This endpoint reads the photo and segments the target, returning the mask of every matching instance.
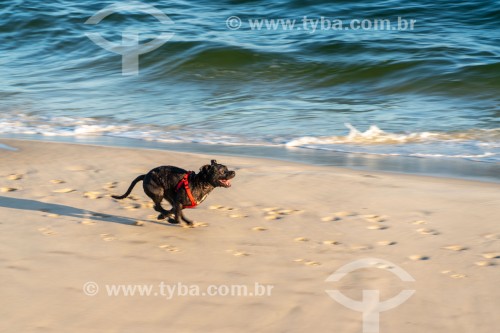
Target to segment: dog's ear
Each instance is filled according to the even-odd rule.
[[[200,173],[207,173],[211,167],[211,165],[205,165],[200,168]]]
[[[211,165],[216,165],[217,163],[217,161],[215,160],[211,160]]]

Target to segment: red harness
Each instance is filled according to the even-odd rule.
[[[182,186],[184,188],[189,199],[191,203],[191,205],[187,206],[183,205],[183,208],[193,208],[197,206],[197,203],[193,196],[189,186],[189,180],[188,182],[189,175],[193,173],[192,171],[187,173],[186,173],[176,186],[176,191],[178,192]]]

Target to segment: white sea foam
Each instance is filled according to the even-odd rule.
[[[194,143],[251,146],[284,146],[288,148],[302,148],[340,152],[390,156],[409,156],[425,158],[458,158],[492,162],[500,162],[500,129],[477,129],[459,132],[431,132],[395,133],[384,131],[374,124],[365,131],[361,131],[350,124],[344,124],[350,130],[345,136],[310,136],[293,138],[245,136],[237,134],[208,131],[193,130],[187,127],[138,124],[124,122],[116,124],[116,120],[89,118],[36,116],[19,113],[8,113],[0,116],[0,134],[33,134],[47,136],[72,136],[76,137],[97,136],[106,136],[172,143]]]
[[[285,145],[290,148],[303,148],[334,151],[339,152],[369,154],[388,156],[408,156],[426,158],[457,158],[491,162],[500,162],[500,129],[477,129],[459,132],[440,133],[436,132],[392,133],[384,131],[375,125],[370,126],[368,130],[362,132],[350,124],[344,124],[349,130],[348,135],[342,136],[301,137],[288,141]]]
[[[488,129],[480,129],[461,132],[451,133],[424,132],[404,133],[393,133],[385,132],[375,125],[370,126],[364,133],[347,122],[345,125],[350,131],[346,136],[341,136],[303,137],[292,140],[285,144],[290,147],[297,147],[314,144],[317,145],[343,144],[347,143],[354,144],[392,144],[415,143],[419,143],[435,141],[474,140],[500,140],[500,129],[486,130]]]

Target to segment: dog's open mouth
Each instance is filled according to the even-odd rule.
[[[230,180],[228,179],[220,179],[219,181],[223,187],[230,187],[231,185]]]

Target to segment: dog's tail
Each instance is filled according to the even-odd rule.
[[[136,184],[140,181],[144,180],[144,179],[146,175],[140,175],[132,182],[126,193],[121,196],[118,196],[112,195],[112,198],[117,199],[123,199],[129,196]]]

